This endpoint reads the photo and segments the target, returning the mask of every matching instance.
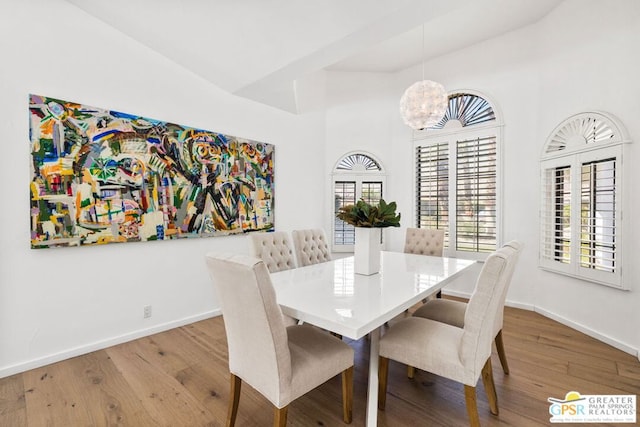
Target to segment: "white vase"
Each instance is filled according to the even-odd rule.
[[[378,273],[380,269],[381,236],[382,228],[373,228],[355,227],[354,269],[356,274],[371,275]]]

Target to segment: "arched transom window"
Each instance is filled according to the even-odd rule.
[[[448,107],[443,118],[429,129],[442,129],[446,126],[453,127],[464,127],[476,125],[487,122],[494,121],[496,118],[495,113],[489,102],[481,96],[468,93],[454,93],[449,96],[449,102]]]
[[[378,172],[382,170],[378,162],[374,159],[368,155],[360,153],[355,153],[346,156],[342,158],[336,167],[336,170],[341,171],[349,171],[353,172],[364,171],[378,171]]]

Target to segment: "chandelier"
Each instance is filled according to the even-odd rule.
[[[406,90],[400,100],[400,112],[405,124],[416,130],[428,128],[439,122],[443,117],[448,106],[448,96],[446,91],[441,84],[428,80],[423,80],[415,83]]]
[[[448,106],[448,96],[444,87],[439,83],[429,80],[424,80],[424,24],[422,30],[422,80],[415,83],[406,89],[400,100],[400,112],[405,124],[416,130],[424,129],[434,125],[442,119]]]

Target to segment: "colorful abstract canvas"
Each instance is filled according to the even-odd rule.
[[[31,183],[31,247],[36,248],[147,241],[222,235],[272,229],[274,221],[273,202],[274,190],[273,145],[171,123],[37,95],[30,95]]]

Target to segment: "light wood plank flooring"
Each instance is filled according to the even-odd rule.
[[[217,317],[9,377],[0,380],[0,427],[39,426],[222,426],[225,420],[229,391],[226,339],[222,317]],[[533,312],[506,307],[503,333],[511,374],[505,377],[495,352],[492,360],[500,413],[499,417],[490,414],[482,382],[478,386],[478,404],[482,426],[549,426],[548,397],[563,398],[566,392],[574,390],[584,394],[640,394],[640,363],[636,358]],[[406,379],[406,367],[391,361],[386,411],[379,413],[379,427],[466,426],[467,422],[463,386],[419,370],[413,380]],[[341,385],[339,376],[291,404],[289,411],[289,426],[343,426],[341,415]],[[269,426],[272,422],[272,409],[267,401],[247,385],[243,385],[237,426]],[[363,426],[365,422],[368,340],[348,341],[356,351],[353,426]]]

